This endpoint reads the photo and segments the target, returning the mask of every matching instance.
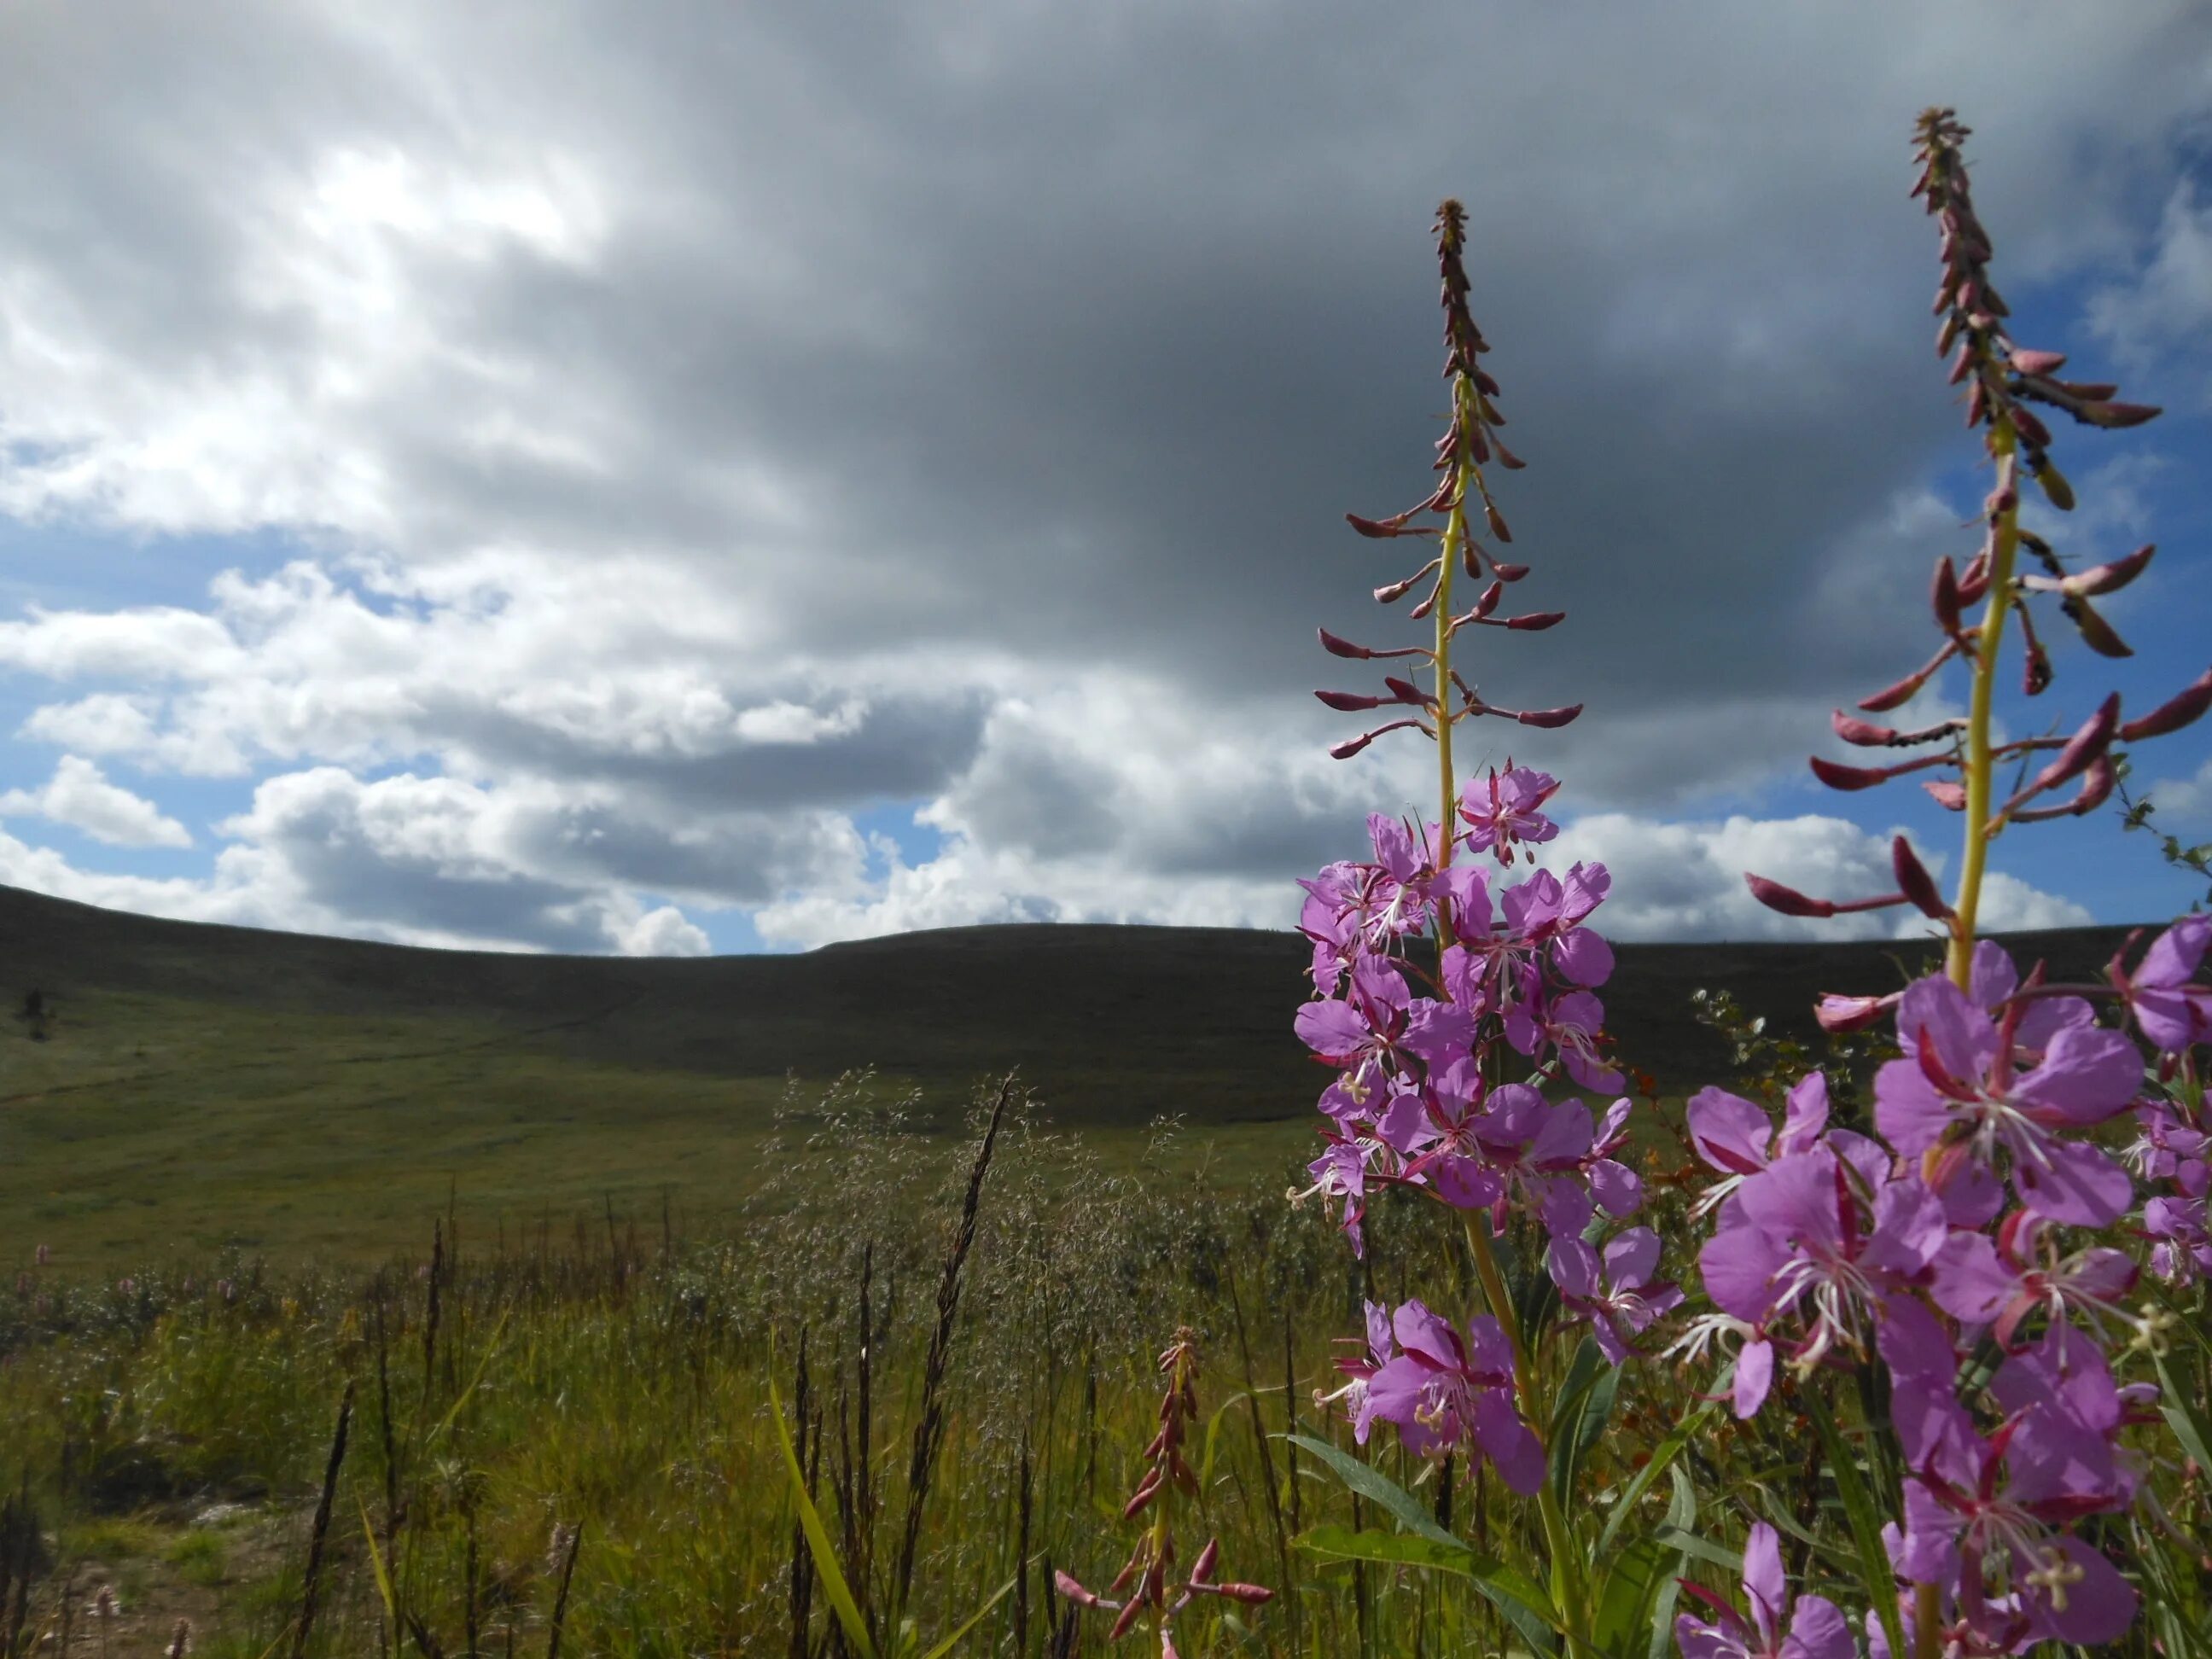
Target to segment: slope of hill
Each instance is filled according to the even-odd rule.
[[[337,1248],[442,1200],[449,1181],[503,1210],[674,1186],[707,1209],[741,1189],[788,1072],[813,1082],[872,1066],[891,1090],[915,1089],[938,1121],[954,1117],[978,1079],[1018,1066],[1055,1121],[1100,1132],[1136,1127],[1166,1112],[1220,1134],[1243,1127],[1285,1156],[1304,1133],[1320,1076],[1291,1033],[1307,951],[1296,934],[1099,925],[963,927],[842,945],[798,956],[647,960],[444,951],[146,918],[0,887],[0,1006],[14,1013],[33,989],[55,1010],[49,1041],[29,1042],[30,1021],[0,1022],[0,1208],[25,1203],[44,1231],[107,1251],[270,1238]],[[1606,999],[1622,1055],[1679,1091],[1726,1076],[1722,1044],[1686,1017],[1692,988],[1724,986],[1782,1029],[1810,1031],[1807,1007],[1820,989],[1887,988],[1928,958],[1932,946],[1712,945],[1623,945]],[[2022,937],[2018,945],[2070,977],[2101,964],[2125,930],[2093,929]]]

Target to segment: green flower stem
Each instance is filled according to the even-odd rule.
[[[1457,411],[1454,501],[1440,539],[1440,564],[1433,611],[1435,633],[1432,650],[1440,790],[1440,846],[1436,855],[1439,868],[1451,861],[1457,788],[1453,750],[1453,718],[1450,703],[1450,650],[1453,576],[1468,535],[1465,499],[1474,468],[1469,421],[1475,413],[1468,377],[1462,374],[1454,377],[1454,393]],[[1449,944],[1446,929],[1439,929],[1439,949]]]
[[[1581,1589],[1580,1564],[1549,1475],[1549,1449],[1544,1430],[1551,1417],[1529,1361],[1520,1326],[1495,1256],[1487,1225],[1479,1224],[1474,1212],[1466,1212],[1462,1224],[1487,1304],[1508,1338],[1514,1358],[1516,1388],[1523,1415],[1544,1453],[1547,1474],[1538,1493],[1538,1507],[1550,1559],[1549,1588],[1553,1605],[1562,1621],[1569,1659],[1583,1659],[1589,1651],[1580,1628],[1585,1601]]]
[[[1997,658],[2012,600],[2013,574],[2018,545],[2018,488],[2016,483],[1993,527],[1984,611],[1975,644],[1965,781],[1965,846],[1947,963],[1948,975],[1963,990],[1968,988],[1990,837],[1993,764],[1990,734]],[[2010,420],[2000,413],[1992,422],[1989,447],[2000,469],[2016,453],[2017,441]]]

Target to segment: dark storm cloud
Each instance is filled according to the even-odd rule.
[[[188,15],[157,4],[18,11],[1,30],[0,277],[96,344],[104,363],[39,430],[110,469],[58,503],[114,517],[314,531],[424,571],[498,548],[553,570],[658,560],[742,611],[763,659],[739,665],[752,684],[803,678],[785,662],[884,665],[858,728],[810,741],[686,749],[608,724],[583,738],[469,679],[410,692],[404,753],[453,755],[504,775],[629,791],[627,821],[595,820],[608,879],[732,895],[768,890],[747,830],[730,868],[665,838],[674,812],[722,821],[933,795],[978,843],[1052,858],[1119,859],[1153,876],[1268,876],[1346,849],[1360,813],[1326,788],[1279,801],[1164,747],[1153,771],[1190,774],[1137,800],[1067,742],[1079,677],[1121,671],[1229,726],[1361,675],[1315,648],[1315,625],[1388,644],[1412,630],[1363,599],[1398,562],[1341,523],[1418,499],[1443,399],[1429,217],[1447,192],[1469,204],[1474,299],[1524,471],[1499,480],[1530,608],[1569,610],[1565,629],[1472,652],[1471,678],[1514,707],[1586,701],[1590,721],[1523,748],[1575,779],[1577,806],[1679,806],[1700,789],[1749,788],[1804,747],[1826,703],[1898,671],[1889,623],[1948,527],[1922,490],[1935,459],[1972,454],[1929,346],[1934,240],[1906,191],[1911,121],[1928,101],[1955,102],[1975,128],[1980,202],[2016,298],[2039,277],[2127,275],[2208,112],[2212,13],[2177,0],[2115,14],[2069,6],[1666,7],[1143,3],[1082,9],[1003,3],[267,7],[237,1]],[[123,501],[112,480],[159,471],[161,406],[263,387],[223,416],[246,434],[200,459],[191,499]],[[407,167],[393,220],[304,240],[341,154]],[[511,209],[469,191],[539,172],[556,181],[552,229],[473,230]],[[1056,728],[992,720],[1018,683],[1062,701]],[[1307,708],[1267,726],[1285,744],[1343,730]],[[654,659],[627,635],[595,665],[616,678]],[[1519,733],[1481,732],[1469,757],[1502,759]],[[367,878],[340,861],[315,880],[348,896]]]

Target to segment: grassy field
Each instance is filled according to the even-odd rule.
[[[377,1260],[417,1240],[448,1207],[487,1242],[613,1211],[622,1226],[693,1231],[725,1224],[760,1183],[764,1150],[778,1134],[805,1133],[813,1094],[845,1071],[872,1067],[878,1097],[907,1100],[916,1128],[951,1128],[980,1081],[1018,1070],[1046,1123],[1082,1129],[1102,1158],[1127,1164],[1158,1117],[1183,1120],[1187,1154],[1234,1181],[1255,1166],[1275,1167],[1310,1141],[1316,1073],[1290,1031],[1306,952],[1296,936],[1231,930],[1044,927],[957,929],[839,946],[799,957],[641,961],[447,952],[149,920],[0,888],[0,1006],[15,1012],[34,988],[54,1012],[34,1042],[30,1020],[0,1021],[0,1212],[23,1218],[21,1249],[40,1243],[78,1270],[114,1269],[234,1249],[289,1262]],[[1692,988],[1721,986],[1782,1031],[1806,1031],[1804,1009],[1818,989],[1893,983],[1912,956],[1888,946],[1626,946],[1607,1000],[1622,1056],[1677,1093],[1726,1073],[1727,1045],[1685,1017]],[[2034,947],[2070,972],[2109,956],[2118,929],[2040,936]]]
[[[0,890],[9,1004],[38,989],[45,1014],[0,1025],[0,1207],[20,1275],[0,1297],[0,1654],[161,1653],[184,1619],[198,1659],[307,1655],[909,1656],[952,1651],[1039,1656],[1104,1651],[1096,1614],[1079,1628],[1049,1587],[1058,1566],[1103,1585],[1130,1547],[1121,1508],[1158,1421],[1151,1356],[1186,1326],[1204,1357],[1194,1493],[1176,1524],[1185,1558],[1218,1534],[1226,1571],[1279,1590],[1263,1609],[1206,1601],[1176,1631],[1184,1654],[1386,1655],[1528,1652],[1469,1578],[1347,1557],[1331,1540],[1382,1537],[1396,1524],[1328,1468],[1315,1442],[1350,1455],[1349,1429],[1316,1403],[1365,1297],[1475,1299],[1473,1259],[1443,1212],[1397,1194],[1371,1213],[1365,1261],[1283,1192],[1310,1136],[1314,1073],[1288,1032],[1304,951],[1284,935],[1154,929],[970,929],[765,959],[646,963],[449,954],[147,921]],[[1790,1396],[1751,1425],[1711,1414],[1661,1490],[1635,1484],[1640,1458],[1699,1411],[1711,1376],[1648,1363],[1612,1374],[1570,1330],[1531,1373],[1558,1408],[1547,1437],[1585,1544],[1613,1526],[1647,1553],[1662,1518],[1726,1543],[1650,1559],[1723,1590],[1746,1510],[1793,1522],[1793,1572],[1835,1591],[1853,1560],[1840,1487]],[[1669,1094],[1774,1065],[1686,1017],[1693,987],[1725,988],[1787,1038],[1814,988],[1877,985],[1903,972],[1879,948],[1628,947],[1609,994],[1623,1055]],[[1535,1517],[1489,1478],[1455,1480],[1378,1441],[1367,1462],[1475,1549],[1542,1572]],[[2159,1597],[2163,1659],[2212,1659],[2187,1633],[2212,1601],[2185,1540],[2204,1529],[2202,1479],[2168,1490],[2179,1534],[2114,1520],[2108,1542]],[[1695,1254],[1692,1171],[1663,1109],[1642,1115],[1638,1155],[1673,1262]],[[2171,1370],[2201,1413],[2212,1369],[2201,1297],[2178,1307]],[[1529,1237],[1500,1241],[1510,1290],[1535,1329],[1557,1315]],[[1024,1081],[978,1182],[979,1081],[1018,1066]],[[2110,954],[2110,931],[2030,941],[2069,975]],[[824,1562],[849,1588],[868,1642],[842,1633]],[[801,1484],[826,1528],[817,1549],[799,1529]]]

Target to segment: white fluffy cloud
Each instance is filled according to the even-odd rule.
[[[106,780],[95,763],[75,755],[64,755],[49,782],[37,790],[13,790],[0,794],[0,817],[33,816],[70,825],[112,847],[191,847],[193,839],[185,825],[162,814],[153,803]]]
[[[739,908],[776,943],[1032,915],[1281,924],[1296,874],[1357,846],[1362,815],[1419,799],[1427,756],[1416,739],[1338,767],[1308,685],[1370,682],[1313,647],[1315,623],[1369,636],[1377,551],[1340,525],[1420,489],[1436,348],[1422,226],[1438,195],[1463,193],[1484,232],[1478,299],[1530,468],[1509,485],[1539,608],[1569,607],[1568,629],[1478,653],[1486,690],[1517,705],[1589,701],[1583,725],[1522,749],[1569,777],[1588,836],[1613,836],[1629,932],[1759,931],[1731,860],[1796,859],[1808,883],[1863,877],[1872,839],[1835,819],[1672,821],[1755,794],[1819,744],[1825,708],[1881,672],[1958,514],[1928,487],[1933,443],[1960,439],[1922,331],[1929,238],[1901,193],[1904,126],[1930,98],[1958,99],[1975,121],[1984,211],[2023,281],[2100,274],[2099,325],[2132,351],[2201,329],[2205,212],[2173,178],[2207,101],[2202,8],[2146,0],[2127,23],[2056,3],[2021,10],[1998,63],[1974,14],[1896,3],[1802,20],[1718,0],[1589,30],[1537,7],[1436,3],[1376,22],[1312,0],[1069,15],[987,0],[868,18],[816,6],[557,5],[119,4],[14,9],[0,22],[0,502],[24,534],[206,561],[194,538],[240,538],[200,599],[73,588],[0,621],[0,673],[32,698],[17,743],[69,757],[20,809],[172,846],[182,826],[100,777],[100,763],[252,785],[196,883],[97,877],[9,840],[0,878],[134,907],[428,942],[657,952],[701,948],[694,913]],[[1469,61],[1520,165],[1453,114]],[[903,855],[862,828],[915,805],[938,851]],[[2144,240],[2123,205],[2148,193],[2165,216],[2132,273],[2110,251]],[[1518,729],[1469,734],[1464,760],[1504,760]],[[2023,890],[2008,915],[2063,915]]]
[[[2185,179],[2168,198],[2148,263],[2131,280],[2110,285],[2092,299],[2089,315],[2095,331],[2114,343],[2137,366],[2164,363],[2175,356],[2201,364],[2206,345],[2212,343],[2212,202],[2199,203],[2196,182]],[[2196,395],[2212,401],[2212,377],[2199,370],[2193,379]]]

